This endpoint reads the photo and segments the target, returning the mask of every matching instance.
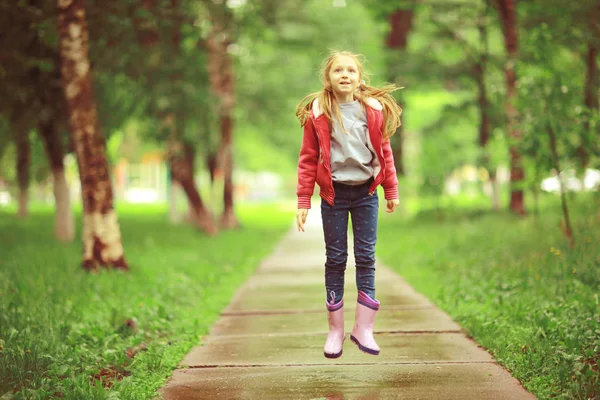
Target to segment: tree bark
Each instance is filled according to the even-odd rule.
[[[66,179],[63,158],[64,160],[64,153],[60,137],[55,124],[51,112],[48,108],[41,111],[41,115],[38,121],[38,133],[43,141],[44,147],[52,173],[53,181],[53,192],[55,200],[55,236],[59,241],[70,242],[74,240],[75,235],[74,216],[71,207],[69,186]]]
[[[168,160],[173,180],[178,182],[181,186],[188,200],[190,207],[193,211],[194,222],[197,226],[208,234],[213,235],[217,233],[217,228],[210,213],[207,210],[202,200],[195,183],[194,178],[194,165],[195,151],[191,145],[187,145],[178,140],[170,139],[168,146]]]
[[[30,144],[28,136],[28,128],[21,123],[17,122],[12,125],[16,145],[17,153],[16,163],[17,179],[19,189],[18,202],[18,207],[17,216],[21,218],[25,218],[29,215],[28,211],[29,195],[30,167]]]
[[[388,15],[388,20],[390,27],[390,32],[387,38],[386,42],[388,49],[398,52],[402,52],[406,50],[409,35],[412,28],[414,13],[412,10],[406,10],[398,9]],[[403,177],[406,173],[404,166],[404,126],[400,125],[391,140],[392,150],[394,157],[394,161],[397,173]],[[391,81],[395,81],[397,77],[391,77]]]
[[[83,229],[82,233],[83,251],[83,268],[94,272],[100,266],[112,266],[119,269],[127,270],[128,266],[125,259],[118,219],[113,204],[113,194],[107,160],[105,139],[99,128],[96,105],[93,92],[88,51],[88,34],[85,13],[84,0],[58,0],[58,27],[61,64],[61,73],[69,117],[69,128],[72,136],[78,163],[83,203]]]
[[[509,140],[510,168],[511,196],[510,194],[510,210],[519,215],[525,215],[523,184],[524,182],[524,169],[522,165],[522,158],[518,147],[522,139],[521,134],[517,126],[518,111],[514,105],[516,99],[517,91],[516,85],[517,81],[516,67],[518,47],[518,34],[516,18],[516,0],[496,0],[496,4],[501,18],[503,28],[505,47],[507,54],[507,61],[504,67],[507,91],[506,102],[507,128]]]
[[[228,52],[228,48],[231,43],[231,34],[222,26],[220,22],[216,22],[207,40],[207,44],[209,56],[209,77],[213,91],[220,101],[221,149],[222,163],[224,178],[224,191],[223,195],[224,205],[223,214],[221,218],[221,226],[226,229],[239,228],[239,223],[235,214],[233,190],[233,154],[232,150],[233,132],[233,110],[235,103],[235,96],[233,62]]]

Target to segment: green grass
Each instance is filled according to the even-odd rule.
[[[0,395],[14,392],[14,399],[46,399],[54,396],[67,399],[138,399],[151,398],[192,346],[198,344],[241,284],[247,279],[292,223],[294,208],[270,204],[240,206],[237,213],[244,227],[240,230],[223,232],[217,237],[209,238],[186,225],[172,226],[166,220],[166,210],[161,207],[118,207],[126,256],[131,266],[131,272],[104,271],[96,275],[85,273],[80,267],[81,243],[57,244],[52,237],[53,217],[51,210],[35,211],[27,221],[17,220],[11,213],[0,212]],[[143,344],[148,348],[131,359],[127,358],[125,350]],[[123,323],[133,319],[137,325],[135,333]]]
[[[600,399],[600,244],[600,224],[598,220],[598,205],[588,196],[571,203],[577,244],[571,249],[558,227],[561,217],[558,198],[549,195],[544,201],[541,216],[537,221],[532,217],[520,218],[504,213],[454,209],[430,212],[422,210],[416,218],[409,220],[396,216],[381,219],[377,252],[382,261],[396,270],[419,291],[426,295],[453,318],[480,344],[486,348],[529,390],[541,399]]]

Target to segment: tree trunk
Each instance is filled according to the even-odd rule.
[[[170,213],[172,222],[180,219],[175,202],[175,196],[176,186],[181,186],[187,198],[189,208],[183,219],[191,222],[209,235],[217,234],[217,228],[210,213],[205,207],[195,182],[195,170],[194,166],[195,150],[191,145],[184,143],[181,137],[179,125],[182,119],[176,112],[177,105],[181,100],[176,91],[174,96],[172,93],[174,106],[161,110],[163,129],[167,130],[169,139],[167,145],[167,155],[171,178],[171,188],[170,192],[171,204]],[[181,29],[182,21],[178,16],[180,12],[180,4],[178,0],[170,0],[169,5],[174,16],[171,27],[169,49],[171,50],[170,57],[174,58],[181,57],[180,48],[182,37]],[[150,41],[141,41],[142,46],[151,47],[158,44],[159,33],[155,25],[147,28],[148,34],[145,36],[155,38]],[[143,7],[150,12],[157,4],[156,0],[143,0]],[[180,79],[180,71],[173,71],[169,77],[173,82]]]
[[[75,226],[74,217],[71,206],[70,197],[70,189],[66,177],[64,168],[53,169],[53,192],[56,206],[55,215],[55,235],[58,240],[65,242],[70,242],[74,240],[75,236]]]
[[[496,0],[496,2],[502,22],[505,46],[507,54],[507,61],[504,67],[507,91],[506,103],[507,127],[509,141],[511,194],[510,199],[510,210],[515,213],[521,215],[525,214],[523,185],[524,181],[524,169],[522,165],[522,159],[518,145],[521,143],[521,133],[518,129],[517,124],[518,111],[514,105],[517,93],[517,77],[515,65],[517,61],[518,43],[518,35],[516,19],[516,0]]]
[[[194,179],[194,159],[195,151],[190,145],[186,145],[177,140],[171,139],[168,145],[168,160],[174,182],[177,181],[186,195],[190,207],[193,211],[194,223],[201,229],[209,235],[213,235],[217,233],[217,228],[210,213],[206,209],[196,186]]]
[[[563,213],[564,222],[564,226],[562,226],[562,230],[565,235],[568,239],[572,248],[575,242],[572,229],[566,197],[564,181],[561,173],[560,164],[556,143],[556,139],[554,131],[551,126],[548,126],[547,130],[550,140],[550,145],[554,162],[554,167],[557,171],[559,181],[560,189],[561,204]]]
[[[218,165],[218,153],[216,152],[210,152],[206,157],[206,166],[208,170],[209,174],[210,182],[211,186],[214,185],[216,177],[216,173]]]
[[[496,172],[494,168],[491,168],[487,171],[489,171],[489,177],[491,185],[492,191],[492,207],[494,211],[499,211],[500,209],[500,192],[499,185],[497,179]]]
[[[230,114],[221,118],[222,147],[224,182],[224,191],[223,195],[224,207],[223,214],[221,220],[221,226],[226,229],[231,229],[239,227],[239,223],[234,213],[233,174],[233,159],[231,138],[232,136],[232,123]]]
[[[484,13],[479,20],[478,26],[480,41],[483,49],[479,58],[474,67],[474,75],[478,91],[478,104],[480,116],[479,133],[479,142],[483,155],[483,165],[488,172],[491,185],[491,193],[492,207],[494,211],[499,211],[499,190],[496,175],[496,171],[494,166],[490,166],[490,157],[487,147],[491,134],[491,130],[492,124],[490,114],[490,103],[487,95],[487,91],[485,81],[485,75],[489,51],[488,44],[487,20],[488,10],[487,1]]]
[[[71,208],[69,187],[66,179],[63,160],[64,154],[61,141],[55,125],[52,119],[53,115],[48,113],[49,118],[41,116],[38,122],[38,132],[42,140],[52,173],[53,179],[53,192],[55,200],[55,237],[59,240],[65,242],[70,242],[74,240],[75,235],[74,216]],[[41,115],[46,115],[42,110]]]
[[[18,207],[17,216],[21,218],[26,218],[28,214],[29,188],[30,172],[30,144],[28,134],[28,128],[18,121],[12,124],[16,146],[17,154],[16,162],[17,180],[19,189],[18,202]]]
[[[588,50],[586,56],[586,79],[584,93],[584,102],[587,108],[592,112],[598,109],[598,105],[599,101],[598,96],[598,69],[596,60],[597,58],[597,49],[591,40],[588,44]],[[584,123],[584,132],[581,143],[578,149],[578,154],[583,172],[587,168],[589,161],[589,150],[593,136],[593,132],[590,131],[590,122],[587,118]]]
[[[405,51],[408,43],[408,37],[412,28],[414,12],[411,10],[404,10],[398,9],[388,15],[388,20],[390,27],[390,31],[386,43],[392,54],[397,55]],[[404,126],[400,125],[391,140],[392,151],[394,156],[394,161],[397,173],[403,177],[406,173],[404,166]],[[395,73],[389,72],[390,79],[393,83],[396,79]]]
[[[232,118],[235,101],[235,96],[233,62],[227,50],[231,42],[230,34],[219,23],[215,23],[207,41],[207,45],[209,52],[209,76],[212,88],[220,101],[221,147],[220,151],[222,156],[224,179],[224,208],[220,226],[227,229],[239,227],[239,223],[235,214],[234,207],[233,184],[233,156],[232,152],[233,122]]]
[[[390,32],[387,38],[387,47],[391,49],[398,49],[405,50],[408,43],[408,37],[412,28],[412,23],[414,14],[413,10],[406,10],[398,9],[389,14],[388,19],[390,27]]]
[[[69,126],[76,152],[80,178],[83,204],[83,229],[82,233],[83,251],[83,269],[94,271],[100,266],[113,266],[119,269],[127,270],[128,266],[125,259],[118,219],[113,204],[113,194],[107,160],[105,139],[99,128],[96,105],[92,87],[92,80],[88,55],[88,34],[83,0],[58,0],[58,27],[61,64],[61,73],[69,117]]]
[[[58,57],[53,57],[53,69],[47,73],[39,73],[36,68],[29,72],[31,81],[35,83],[37,97],[40,107],[37,117],[37,132],[42,141],[52,175],[53,181],[53,192],[55,203],[55,237],[61,242],[72,242],[75,238],[75,227],[74,216],[71,208],[70,191],[66,178],[64,164],[63,135],[61,131],[66,125],[66,118],[67,114],[64,93],[61,87],[61,74]]]
[[[480,115],[479,136],[479,141],[480,147],[484,148],[486,147],[490,137],[491,127],[491,119],[489,115],[489,102],[487,95],[484,78],[484,68],[482,64],[478,64],[475,68],[475,78],[477,82],[478,92],[478,103]]]
[[[168,194],[169,216],[169,220],[172,224],[176,224],[180,223],[182,219],[177,207],[177,199],[178,183],[174,178],[173,180],[171,169],[170,171],[170,167],[168,173],[169,173]]]
[[[206,166],[208,170],[209,174],[210,186],[210,208],[214,214],[216,213],[217,195],[215,187],[215,183],[217,175],[217,171],[219,164],[219,156],[217,151],[210,151],[206,157]]]

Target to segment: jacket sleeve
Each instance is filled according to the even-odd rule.
[[[304,133],[298,163],[298,182],[297,186],[298,208],[311,209],[311,198],[313,194],[318,164],[319,148],[318,142],[312,118],[308,118],[304,126]]]
[[[399,198],[398,187],[398,182],[392,149],[390,139],[383,141],[382,146],[383,154],[385,162],[385,177],[382,183],[382,186],[384,190],[384,195],[386,200],[391,200]]]

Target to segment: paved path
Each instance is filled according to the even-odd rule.
[[[182,368],[175,371],[173,377],[161,391],[162,398],[169,400],[209,399],[410,399],[535,399],[483,349],[466,337],[455,322],[385,266],[377,265],[377,298],[382,303],[375,326],[377,341],[381,349],[379,357],[361,353],[348,338],[345,343],[343,356],[333,361],[323,357],[323,347],[328,329],[324,300],[323,278],[324,248],[318,207],[314,207],[309,214],[306,233],[290,231],[271,255],[263,261],[257,272],[239,291],[213,327],[203,346],[195,347],[182,362]],[[356,294],[353,261],[350,257],[346,276],[345,325],[348,336],[353,324]]]

